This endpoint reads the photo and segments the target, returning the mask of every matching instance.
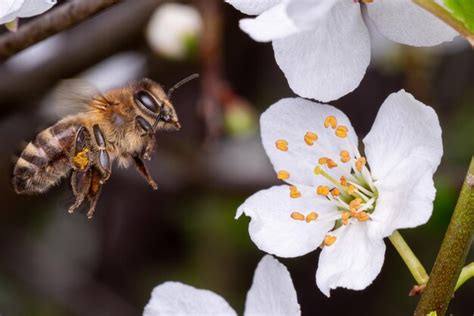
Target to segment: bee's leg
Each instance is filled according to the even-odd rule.
[[[147,137],[146,145],[141,156],[143,158],[147,160],[151,160],[151,154],[155,147],[155,143],[156,143],[155,139],[154,130],[152,126],[142,116],[137,116],[136,119],[136,125],[145,133],[141,136],[143,137]]]
[[[69,213],[73,213],[82,203],[87,195],[90,189],[91,181],[91,170],[89,169],[85,171],[73,170],[71,178],[71,183],[72,189],[76,199],[73,205],[70,206],[68,210]]]
[[[104,183],[109,177],[111,173],[111,164],[110,157],[106,149],[106,141],[103,132],[97,124],[93,126],[94,136],[97,144],[98,154],[98,158],[97,165],[102,174],[101,183]]]
[[[103,175],[100,171],[95,168],[94,168],[92,169],[91,170],[91,179],[89,189],[87,195],[88,199],[90,203],[89,209],[87,213],[87,217],[90,219],[92,218],[95,211],[96,205],[100,194],[103,181]]]
[[[155,190],[159,189],[156,183],[152,178],[147,168],[140,157],[138,155],[134,155],[133,158],[134,161],[138,171],[146,180],[151,187]]]
[[[90,141],[90,135],[85,127],[82,126],[77,130],[72,150],[70,164],[71,162],[71,166],[74,170],[85,171],[89,168],[91,160],[91,156]]]

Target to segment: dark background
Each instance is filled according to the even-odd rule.
[[[251,194],[275,183],[273,171],[260,145],[257,121],[259,113],[281,98],[294,95],[275,62],[271,45],[254,42],[238,28],[239,12],[218,0],[196,2],[204,14],[207,23],[200,50],[194,57],[182,62],[165,59],[152,52],[145,39],[144,30],[150,15],[160,1],[145,0],[124,2],[61,34],[49,48],[34,51],[0,65],[0,204],[2,211],[0,222],[0,312],[2,316],[19,315],[140,315],[155,285],[172,280],[211,290],[223,296],[241,314],[256,265],[263,255],[250,240],[247,230],[249,218],[234,219],[236,208]],[[125,52],[141,59],[140,76],[148,76],[168,87],[193,72],[201,73],[201,79],[180,88],[174,95],[174,102],[183,127],[179,133],[158,133],[158,153],[148,165],[160,188],[155,193],[132,168],[125,170],[116,168],[104,188],[93,221],[80,214],[69,215],[66,210],[73,199],[66,180],[45,194],[37,196],[17,196],[9,184],[15,156],[36,133],[55,121],[47,96],[60,80],[75,77],[104,60]],[[435,179],[437,193],[433,215],[429,223],[419,228],[401,231],[429,272],[453,210],[474,146],[474,60],[472,51],[460,41],[432,49],[420,49],[391,45],[379,38],[381,49],[377,53],[358,90],[332,103],[347,113],[361,139],[368,132],[380,105],[388,94],[404,88],[420,100],[434,107],[441,120],[445,153]],[[303,315],[410,315],[419,298],[407,296],[415,281],[387,239],[387,253],[382,271],[373,284],[363,291],[334,290],[329,300],[316,288],[314,279],[319,251],[297,258],[279,260],[288,267],[294,282]],[[470,281],[458,290],[448,311],[456,315],[472,315],[474,311],[474,282]],[[104,71],[104,78],[116,79]],[[469,262],[474,259],[471,251]]]

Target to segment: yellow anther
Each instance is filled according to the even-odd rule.
[[[335,243],[336,239],[337,239],[336,236],[326,235],[326,236],[323,242],[324,246],[330,246]]]
[[[298,190],[296,186],[291,186],[289,187],[290,189],[290,197],[293,198],[297,198],[301,197],[301,193]]]
[[[340,193],[339,189],[335,188],[334,188],[330,191],[333,197],[336,197],[340,195]]]
[[[339,126],[338,126],[335,132],[336,136],[343,138],[347,137],[348,133],[348,128],[345,126],[341,125]]]
[[[364,157],[360,157],[359,160],[358,158],[355,164],[356,165],[356,169],[360,172],[361,172],[366,163],[366,159]]]
[[[348,186],[347,185],[347,181],[345,177],[343,176],[341,176],[340,179],[340,184],[344,187]]]
[[[311,212],[307,215],[305,220],[308,224],[309,222],[317,220],[317,219],[319,215],[315,212],[313,212],[315,211]]]
[[[304,221],[305,220],[305,216],[304,215],[300,213],[295,211],[296,212],[292,212],[290,216],[292,219],[300,221]]]
[[[307,131],[304,137],[304,141],[305,141],[307,145],[313,145],[316,140],[317,142],[318,137],[317,134]]]
[[[316,191],[318,195],[327,196],[329,193],[330,192],[328,187],[327,186],[323,186],[321,185],[317,187],[317,191]]]
[[[73,162],[76,167],[81,170],[84,170],[89,163],[89,159],[87,153],[90,151],[86,148],[76,154],[73,158]]]
[[[348,192],[351,196],[354,192],[357,192],[357,188],[355,186],[351,185],[350,184],[348,188]]]
[[[327,167],[330,169],[337,167],[337,165],[333,160],[329,159],[328,159],[327,163]]]
[[[280,150],[285,152],[288,151],[288,142],[286,140],[280,139],[275,142],[276,148]]]
[[[321,165],[323,165],[327,163],[330,159],[326,157],[321,157],[320,159],[319,157],[318,163]]]
[[[326,128],[330,127],[334,129],[337,125],[337,121],[336,117],[332,116],[329,116],[325,119],[324,124],[325,128]]]
[[[350,208],[350,213],[352,217],[355,217],[357,213],[357,210],[354,208]]]
[[[363,211],[362,212],[358,212],[355,217],[361,222],[367,221],[369,218],[369,217],[368,213],[367,213]]]
[[[362,201],[362,199],[358,198],[353,199],[349,204],[349,206],[352,210],[352,208],[356,209],[360,208]]]
[[[351,216],[350,212],[343,212],[341,215],[341,221],[343,225],[347,225],[349,222],[350,216]]]
[[[320,166],[316,166],[314,169],[314,173],[317,175],[320,175],[322,172],[322,170]]]
[[[290,175],[288,171],[284,170],[279,170],[277,174],[277,178],[281,180],[285,180],[289,179]]]
[[[343,149],[340,153],[340,158],[341,162],[345,163],[349,161],[350,159],[350,153],[348,151],[344,150]]]

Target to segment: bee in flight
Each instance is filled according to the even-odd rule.
[[[159,130],[175,131],[180,129],[180,124],[175,110],[170,100],[171,94],[177,87],[199,76],[195,74],[182,80],[165,93],[160,85],[149,79],[144,79],[130,83],[128,86],[110,90],[103,94],[97,94],[83,101],[83,111],[73,115],[68,115],[53,125],[42,131],[25,148],[15,164],[12,182],[14,190],[19,194],[34,194],[43,193],[59,182],[61,178],[69,174],[75,201],[67,210],[72,213],[81,206],[86,198],[89,202],[87,217],[92,218],[102,186],[111,175],[112,164],[116,159],[120,165],[125,166],[134,163],[138,171],[153,189],[157,190],[157,185],[144,164],[143,159],[150,160],[155,144],[155,132]]]

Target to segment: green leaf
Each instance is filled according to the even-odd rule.
[[[474,0],[444,0],[444,2],[455,18],[459,20],[464,23],[467,28],[474,33]]]
[[[427,316],[437,316],[437,312],[435,311],[433,311],[429,313],[428,312]]]

